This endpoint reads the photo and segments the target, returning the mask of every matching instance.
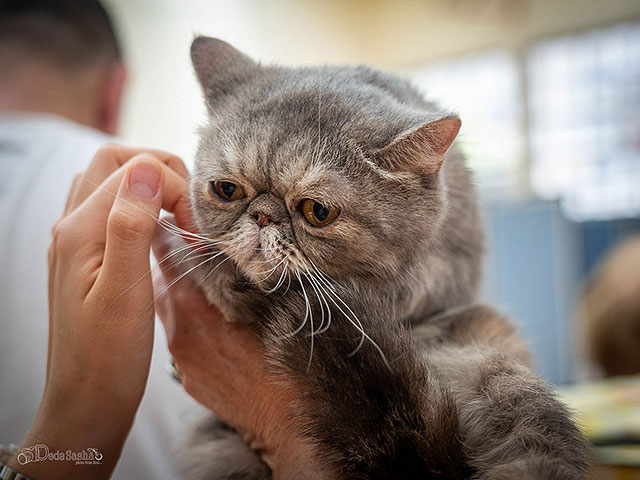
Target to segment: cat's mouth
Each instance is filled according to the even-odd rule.
[[[260,287],[265,289],[269,289],[280,283],[282,278],[287,275],[288,265],[286,259],[276,260],[264,260],[258,255],[255,260],[240,266],[239,270],[242,274],[245,277]]]
[[[266,227],[250,233],[245,231],[243,235],[237,237],[226,253],[237,266],[238,271],[242,276],[263,288],[271,288],[282,278],[286,275],[285,271],[288,267],[291,254],[291,247],[284,244],[279,237],[279,233],[269,227]]]

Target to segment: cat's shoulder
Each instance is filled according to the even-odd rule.
[[[433,315],[425,316],[412,324],[412,335],[417,342],[426,347],[451,343],[461,346],[471,346],[479,344],[487,346],[492,346],[516,358],[524,363],[529,363],[529,354],[524,341],[517,334],[516,327],[506,314],[487,304],[473,303],[444,310]]]

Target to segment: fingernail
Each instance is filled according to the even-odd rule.
[[[161,177],[161,173],[160,169],[156,164],[139,160],[133,165],[129,179],[129,189],[136,197],[147,199],[153,198],[158,193]]]

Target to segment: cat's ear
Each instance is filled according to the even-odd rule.
[[[460,119],[456,117],[448,117],[429,122],[402,134],[386,146],[373,152],[373,157],[377,164],[391,171],[412,171],[433,176],[438,173],[444,161],[445,155],[458,133],[461,125]]]
[[[203,36],[198,36],[191,44],[191,57],[195,72],[207,101],[209,108],[220,98],[231,93],[239,85],[247,81],[257,74],[260,68],[258,64],[249,57],[222,40]]]

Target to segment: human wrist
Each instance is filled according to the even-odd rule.
[[[73,399],[67,398],[57,398],[45,392],[39,411],[28,435],[18,451],[32,451],[22,456],[14,455],[7,465],[18,472],[35,479],[42,480],[63,478],[96,479],[108,478],[116,464],[135,417],[135,411],[113,402],[111,406],[105,407],[108,403],[101,400],[94,403],[80,395]],[[41,446],[37,459],[32,457],[35,446]]]
[[[294,402],[276,402],[279,408],[277,413],[271,411],[271,416],[264,433],[263,444],[265,448],[263,454],[263,459],[271,469],[274,480],[292,480],[300,478],[306,478],[331,479],[335,477],[326,463],[319,460],[316,456],[317,449],[312,439],[300,431],[299,425],[293,420],[301,418],[294,406]]]

